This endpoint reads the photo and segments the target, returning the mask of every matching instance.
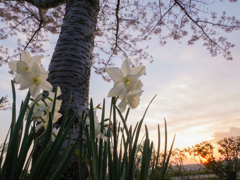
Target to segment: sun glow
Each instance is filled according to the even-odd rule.
[[[201,157],[199,157],[201,162],[203,163],[207,163],[208,161],[208,159],[204,158],[200,156]]]

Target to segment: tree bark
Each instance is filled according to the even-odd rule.
[[[61,112],[65,112],[69,98],[70,92],[72,95],[71,110],[75,112],[79,106],[81,110],[87,108],[87,104],[89,99],[89,82],[91,69],[92,59],[92,54],[94,46],[94,37],[97,20],[98,6],[97,2],[93,3],[93,1],[87,0],[68,0],[66,6],[66,13],[63,22],[60,35],[55,48],[49,68],[50,73],[48,79],[51,84],[55,87],[60,85],[62,92],[61,99],[63,100],[61,108]]]
[[[48,81],[53,85],[54,89],[59,85],[63,94],[59,97],[62,101],[60,112],[64,115],[69,99],[70,93],[72,93],[72,98],[69,116],[69,118],[79,109],[82,111],[88,108],[89,96],[89,84],[92,61],[92,54],[94,46],[95,30],[97,21],[97,17],[99,9],[99,0],[66,0],[66,11],[58,40],[49,66],[49,72]],[[78,179],[78,160],[75,154],[61,179]],[[75,122],[75,126],[73,139],[73,143],[79,133],[79,125],[80,117]],[[62,152],[67,144],[68,139],[63,143]],[[60,127],[61,119],[55,126]],[[34,153],[34,157],[36,157],[38,153]],[[79,115],[81,115],[80,111]]]

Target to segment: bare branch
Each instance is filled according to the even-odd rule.
[[[36,29],[32,36],[29,40],[25,47],[24,48],[25,51],[26,49],[30,43],[33,39],[36,34],[41,30],[41,27],[43,23],[43,18],[42,20],[43,16],[41,15],[42,13],[42,8],[39,8],[39,12],[41,19],[39,20],[39,24],[38,29]]]
[[[23,1],[28,2],[35,6],[39,8],[47,9],[49,8],[53,8],[66,3],[66,0],[17,0],[15,1],[21,2]]]
[[[109,58],[105,66],[105,68],[106,68],[110,61],[112,57],[115,52],[117,47],[118,47],[118,38],[119,24],[119,17],[118,16],[120,4],[120,0],[118,0],[117,3],[115,16],[116,16],[117,23],[116,26],[117,26],[115,36],[116,40],[115,38],[115,46],[112,53]]]
[[[202,33],[206,36],[209,41],[218,47],[227,54],[227,51],[223,48],[211,38],[209,36],[205,31],[202,26],[199,25],[197,21],[196,21],[189,15],[187,11],[181,4],[178,0],[174,0],[175,2],[182,10],[193,23],[197,25],[197,27],[201,29]]]
[[[147,38],[153,31],[157,26],[158,24],[159,26],[159,24],[165,16],[176,4],[175,2],[164,14],[165,15],[161,16],[161,18],[159,20],[152,29],[143,39],[147,39]]]

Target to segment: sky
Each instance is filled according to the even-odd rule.
[[[149,52],[153,57],[154,63],[143,62],[146,67],[146,74],[140,78],[143,83],[143,93],[141,97],[140,105],[136,109],[130,110],[130,115],[127,123],[134,125],[140,120],[146,108],[153,97],[157,94],[149,109],[144,121],[148,128],[151,140],[157,145],[157,124],[160,124],[161,130],[161,138],[164,139],[164,118],[166,119],[168,132],[168,150],[172,141],[174,134],[176,134],[176,138],[173,147],[181,149],[193,146],[203,141],[212,141],[216,147],[216,142],[226,137],[233,136],[240,136],[240,32],[236,31],[229,34],[224,33],[228,40],[236,45],[232,50],[233,61],[228,61],[221,56],[211,57],[210,53],[203,47],[201,40],[192,46],[187,46],[187,38],[183,39],[181,44],[170,39],[165,46],[160,46],[157,40],[153,40],[149,42]],[[108,107],[111,99],[107,97],[108,92],[113,86],[113,82],[106,82],[98,75],[92,72],[90,84],[90,96],[93,100],[95,105],[102,103],[103,98],[106,98],[107,103],[106,107]],[[6,72],[10,70],[6,64],[0,70],[0,82],[1,86],[0,91],[1,96],[8,95],[11,101],[11,82],[12,76]],[[11,118],[11,111],[0,111],[1,122],[0,131],[0,143],[3,142],[10,124]],[[17,90],[18,110],[21,101],[26,96],[26,91]],[[228,7],[223,5],[219,6],[219,12],[223,6],[228,10],[231,9],[231,13],[236,14],[238,6],[230,3]],[[43,65],[47,69],[51,57],[47,57],[42,60]],[[54,44],[49,43],[45,46],[52,52],[54,48]],[[9,45],[10,49],[12,42],[8,41],[1,41],[0,44]],[[50,37],[51,42],[56,41],[57,37]],[[142,135],[145,129],[142,128]],[[237,17],[240,17],[239,11]],[[163,142],[161,145],[163,149]]]

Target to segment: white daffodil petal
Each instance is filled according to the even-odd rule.
[[[131,69],[131,75],[136,75],[137,77],[138,78],[144,74],[146,73],[146,69],[145,66],[138,66]]]
[[[33,85],[30,89],[30,93],[34,99],[35,99],[40,92],[40,87],[36,85]]]
[[[44,56],[35,56],[31,58],[31,61],[34,63],[40,64],[41,60]]]
[[[125,77],[130,74],[131,70],[130,65],[130,60],[127,58],[126,58],[121,67],[121,70],[124,77]]]
[[[139,79],[136,90],[141,90],[143,85],[142,81],[140,80]]]
[[[56,97],[60,96],[62,94],[61,89],[58,85],[57,88],[57,93]]]
[[[129,105],[131,109],[133,109],[137,107],[139,105],[140,99],[141,94],[137,94],[137,95],[132,96],[129,101]]]
[[[20,74],[21,73],[25,73],[30,71],[30,69],[27,63],[23,61],[18,61],[17,63],[17,67],[16,72]]]
[[[30,63],[31,57],[30,53],[27,51],[23,50],[21,54],[21,61],[25,61],[28,65]]]
[[[57,136],[60,129],[61,128],[56,129],[55,126],[52,131],[53,135],[52,133],[52,142],[54,142],[56,137],[54,136]]]
[[[51,91],[53,87],[52,86],[48,81],[44,81],[40,84],[40,88],[46,91]]]
[[[52,118],[58,120],[61,116],[62,118],[62,114],[60,114],[60,113],[55,111],[54,114],[54,118]]]
[[[40,67],[37,63],[34,63],[32,67],[31,71],[33,74],[33,76],[37,76],[35,75],[39,76],[41,74]]]
[[[42,96],[43,93],[40,93],[36,98],[34,101],[36,103],[41,100]]]
[[[24,80],[21,74],[16,74],[15,78],[14,78],[16,83],[19,84],[21,84]]]
[[[36,111],[35,114],[34,112],[32,116],[35,117],[40,117],[44,115],[43,111]],[[35,108],[34,107],[34,109],[35,109]]]
[[[124,80],[124,84],[127,90],[130,90],[128,91],[136,89],[138,85],[138,80],[136,76],[134,75],[128,75]]]
[[[61,89],[58,85],[56,88],[57,88],[56,97],[60,96],[62,94]],[[55,93],[51,91],[49,91],[49,93],[48,97],[52,99],[54,99],[55,95]],[[48,101],[50,100],[48,99],[47,99]],[[58,100],[57,99],[57,101],[58,101]]]
[[[124,112],[126,108],[127,104],[127,103],[124,98],[119,104],[118,106],[121,112]]]
[[[40,70],[40,73],[44,75],[44,76],[48,76],[49,71],[46,71],[43,67],[39,66]]]
[[[24,90],[29,88],[33,85],[32,81],[30,81],[26,80],[22,82],[20,86],[19,90]]]
[[[101,132],[100,134],[100,138],[106,141],[108,140],[108,137],[104,136]]]
[[[16,72],[17,68],[17,62],[19,61],[10,61],[12,62],[8,62],[9,67],[14,71]]]
[[[124,77],[120,69],[116,67],[110,67],[105,69],[108,74],[114,82],[115,83],[119,81],[123,81]]]
[[[127,92],[128,92],[126,88],[124,88],[124,90],[119,94],[119,98],[122,100],[125,96]]]
[[[118,82],[114,84],[114,86],[110,91],[108,95],[108,97],[110,97],[117,96],[123,92],[125,87],[124,88],[124,83],[122,82]]]
[[[44,126],[44,123],[42,123],[38,124],[35,128],[36,133],[40,128]]]

